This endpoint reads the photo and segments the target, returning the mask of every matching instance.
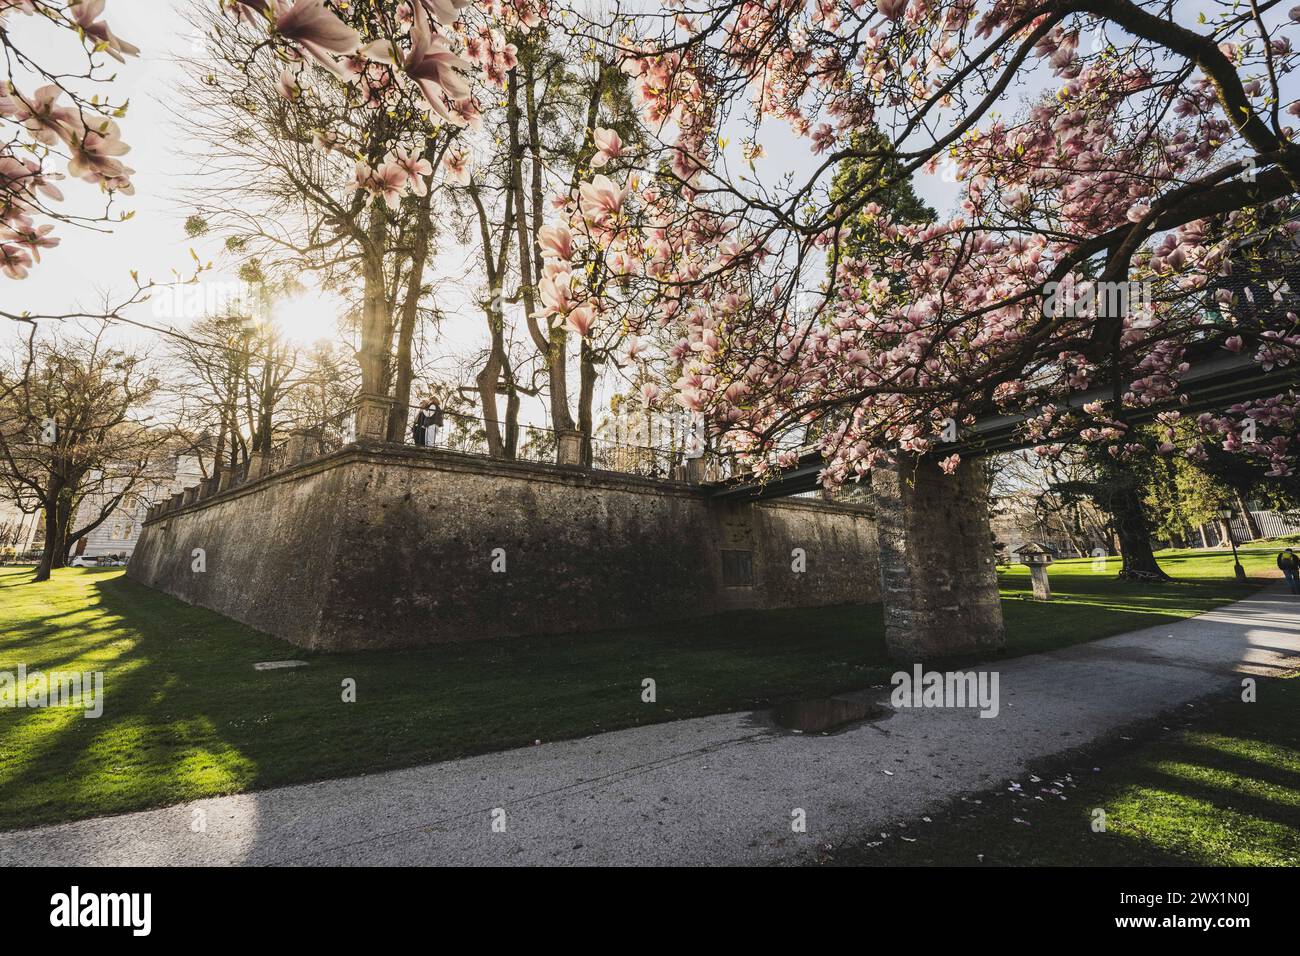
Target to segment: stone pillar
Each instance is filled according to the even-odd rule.
[[[184,505],[188,505],[196,501],[198,496],[198,486],[196,485],[184,489],[182,501]]]
[[[1051,591],[1047,568],[1046,564],[1032,564],[1030,568],[1033,595],[1036,600],[1047,601],[1051,599]]]
[[[582,454],[583,436],[580,431],[571,429],[557,430],[557,464],[561,465],[582,466]]]
[[[171,510],[175,510],[181,506],[184,495],[179,492],[174,494],[170,498],[170,506]]]
[[[945,475],[934,461],[900,454],[898,465],[878,468],[871,474],[877,524],[887,647],[894,659],[911,662],[991,651],[1001,647],[1005,639],[984,481],[979,460],[964,459],[952,476]]]
[[[355,430],[356,441],[367,441],[386,442],[389,411],[393,403],[389,397],[375,394],[362,394],[359,399]]]
[[[218,476],[217,490],[220,492],[227,490],[231,487],[234,481],[234,469],[228,466],[220,468]]]
[[[259,452],[252,452],[249,457],[247,475],[246,480],[251,482],[262,476],[265,469],[265,457],[263,453]]]

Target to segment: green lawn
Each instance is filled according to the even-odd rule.
[[[783,699],[845,691],[881,682],[895,669],[885,654],[879,606],[729,614],[693,622],[581,635],[481,642],[416,650],[330,655],[309,654],[203,609],[193,608],[124,578],[120,570],[67,569],[44,584],[30,584],[28,569],[0,568],[0,669],[104,671],[106,712],[97,720],[68,709],[0,709],[0,828],[15,828],[340,775],[390,768],[654,722],[761,706]],[[1166,566],[1186,581],[1171,585],[1131,585],[1114,581],[1115,564],[1095,573],[1090,562],[1060,562],[1051,569],[1059,600],[1047,605],[1021,599],[1029,583],[1021,568],[1005,573],[1008,655],[1030,653],[1200,613],[1252,591],[1232,581],[1230,556],[1191,553],[1167,555]],[[305,669],[255,672],[253,662],[294,657],[311,661]],[[1252,574],[1272,568],[1272,553],[1243,556]],[[657,703],[641,703],[641,680],[657,681]],[[342,682],[356,680],[357,703],[341,702]]]
[[[1300,679],[1260,678],[1254,704],[1230,698],[1209,706],[1189,707],[1168,718],[1128,732],[1088,752],[1032,768],[1032,772],[996,790],[966,796],[926,820],[906,821],[866,843],[835,848],[821,857],[824,863],[871,865],[1041,865],[1104,866],[1209,865],[1300,866]],[[1105,831],[1093,830],[1098,808],[1105,813]]]

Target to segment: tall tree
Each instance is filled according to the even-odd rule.
[[[72,546],[97,526],[144,481],[157,475],[161,459],[172,437],[171,430],[152,420],[149,405],[159,391],[159,380],[149,372],[143,353],[111,346],[106,339],[107,322],[83,336],[51,332],[38,339],[30,366],[25,349],[10,357],[3,378],[20,382],[0,402],[0,476],[9,497],[26,510],[43,511],[45,527],[44,552],[34,580],[48,580],[52,569],[63,567]],[[86,525],[74,527],[80,503],[88,497],[100,504]]]

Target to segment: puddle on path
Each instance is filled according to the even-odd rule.
[[[893,714],[889,708],[877,704],[834,698],[816,698],[779,705],[772,710],[773,719],[781,727],[804,733],[829,733],[843,729],[852,724],[867,720],[879,719]]]

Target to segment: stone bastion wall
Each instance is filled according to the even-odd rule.
[[[712,504],[700,488],[572,467],[498,461],[440,451],[362,443],[317,460],[203,497],[188,493],[170,509],[154,509],[129,564],[128,577],[195,605],[206,607],[307,649],[346,650],[422,645],[484,638],[581,631],[702,616],[727,609],[804,607],[877,601],[881,580],[874,518],[866,507],[796,499],[744,504]]]

